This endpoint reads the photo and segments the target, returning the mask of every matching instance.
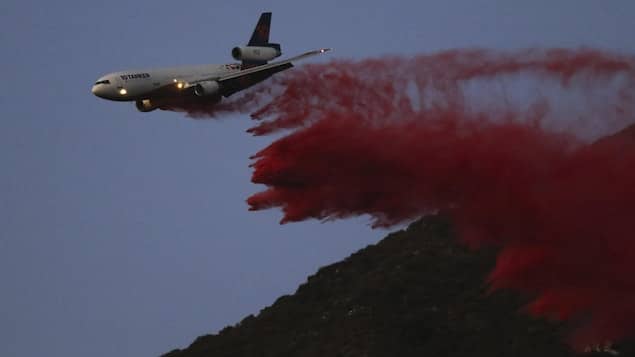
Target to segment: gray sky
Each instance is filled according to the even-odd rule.
[[[193,121],[173,112],[138,113],[132,103],[112,103],[93,97],[89,89],[98,76],[119,69],[183,64],[231,62],[230,48],[247,42],[260,11],[273,11],[272,41],[282,43],[286,56],[321,47],[334,47],[329,58],[361,58],[386,54],[412,54],[459,47],[522,48],[532,46],[590,46],[635,53],[635,2],[631,1],[330,1],[123,1],[3,1],[0,5],[1,78],[0,95],[0,307],[0,356],[153,356],[190,343],[197,335],[213,333],[272,303],[279,295],[291,293],[311,273],[380,238],[386,232],[370,230],[365,218],[325,224],[309,222],[279,226],[280,211],[248,212],[245,198],[263,188],[250,183],[249,157],[273,139],[254,138],[243,132],[251,124],[246,116],[234,116],[218,121]]]

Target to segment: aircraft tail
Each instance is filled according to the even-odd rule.
[[[270,31],[271,20],[272,12],[266,12],[262,13],[250,39],[247,45],[250,46],[260,46],[268,44]]]
[[[276,49],[278,53],[281,53],[281,48],[280,44],[274,43],[269,43],[269,38],[271,22],[272,12],[265,12],[261,14],[261,15],[249,41],[247,46],[262,47],[268,47]],[[250,61],[242,60],[242,68],[248,68],[265,64],[268,62],[266,61]]]

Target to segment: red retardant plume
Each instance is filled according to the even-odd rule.
[[[280,91],[276,97],[270,86],[259,86],[249,92],[250,99],[257,99],[251,107],[238,97],[236,110],[251,111],[258,124],[249,131],[259,136],[286,129],[286,135],[255,155],[253,182],[266,185],[267,189],[247,199],[252,210],[278,207],[284,212],[283,223],[313,218],[327,220],[369,214],[375,226],[389,226],[442,210],[453,217],[462,240],[475,248],[484,245],[499,247],[497,263],[489,278],[492,288],[509,288],[525,293],[532,299],[526,309],[530,314],[569,322],[574,328],[570,338],[575,349],[635,336],[635,128],[597,141],[634,123],[635,60],[631,57],[589,49],[572,50],[556,49],[501,52],[482,50],[458,50],[410,58],[394,57],[359,61],[341,61],[295,68],[274,79]]]
[[[330,219],[370,213],[378,226],[387,226],[439,210],[447,211],[455,218],[461,237],[471,245],[493,244],[501,248],[497,264],[490,277],[493,288],[513,288],[536,296],[528,307],[531,313],[563,320],[584,320],[573,337],[575,346],[580,347],[595,341],[617,340],[635,331],[635,261],[634,220],[635,184],[635,146],[625,153],[613,146],[582,146],[567,136],[546,133],[536,127],[513,123],[460,125],[452,113],[431,122],[372,127],[353,117],[334,115],[310,127],[279,140],[259,154],[253,177],[254,182],[267,184],[270,188],[249,198],[252,210],[278,206],[285,212],[284,222],[313,218]]]

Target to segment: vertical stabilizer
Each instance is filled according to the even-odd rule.
[[[261,14],[261,15],[257,24],[249,41],[247,45],[250,46],[266,46],[269,42],[269,36],[270,32],[271,20],[272,12],[265,12]]]

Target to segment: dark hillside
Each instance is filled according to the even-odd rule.
[[[405,230],[391,234],[377,244],[363,249],[341,262],[322,268],[292,295],[280,297],[273,305],[262,310],[257,317],[249,316],[234,326],[223,329],[219,334],[199,337],[188,349],[171,351],[165,357],[239,356],[513,356],[574,356],[562,341],[563,327],[529,317],[518,310],[523,304],[516,294],[505,292],[487,293],[484,281],[494,262],[494,252],[472,252],[457,243],[449,223],[441,216],[431,216],[413,223]],[[635,355],[630,346],[618,346],[623,355]]]

